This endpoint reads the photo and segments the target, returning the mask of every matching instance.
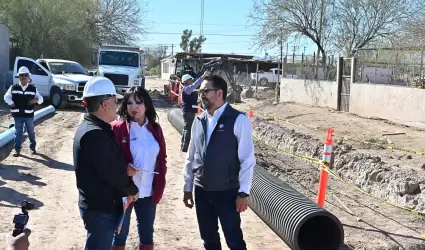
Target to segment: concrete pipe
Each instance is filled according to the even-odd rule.
[[[254,91],[251,89],[244,89],[241,94],[242,98],[253,98],[254,94]]]
[[[338,218],[326,210],[320,207],[315,203],[268,172],[260,166],[256,166],[254,170],[253,180],[249,204],[250,208],[292,249],[299,250],[335,250],[340,249],[344,241],[344,230]],[[183,127],[183,121],[182,112],[177,109],[173,109],[168,114],[168,120],[176,129],[181,135]]]

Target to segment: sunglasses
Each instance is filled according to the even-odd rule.
[[[203,89],[199,89],[199,94],[205,95],[209,92],[212,91],[216,91],[220,89],[215,88],[207,89],[209,88],[205,88]]]
[[[28,74],[20,74],[19,77],[28,77],[30,75]]]

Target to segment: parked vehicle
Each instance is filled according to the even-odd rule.
[[[95,53],[91,53],[92,64],[97,64],[97,69],[94,75],[100,75],[109,78],[114,84],[118,93],[124,93],[129,88],[133,86],[138,86],[145,87],[145,70],[146,72],[145,56],[144,52],[138,47],[117,45],[101,45],[99,48],[96,61],[95,57]]]
[[[262,73],[258,73],[258,80],[259,86],[263,86],[265,87],[269,85],[270,84],[275,84],[277,83],[279,78],[282,78],[282,71],[281,69],[278,75],[278,70],[277,68],[273,68],[268,71],[270,72]],[[257,80],[257,73],[251,73],[251,79],[256,80]]]
[[[42,59],[34,60],[30,58],[20,57],[16,57],[14,66],[13,75],[15,76],[13,79],[13,83],[18,83],[19,79],[16,78],[17,72],[20,67],[25,66],[30,70],[31,76],[31,84],[33,84],[37,87],[38,91],[45,99],[50,101],[55,108],[65,108],[68,103],[81,103],[82,99],[82,92],[87,81],[92,78],[84,67],[77,62],[57,59]]]

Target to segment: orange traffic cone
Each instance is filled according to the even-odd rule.
[[[251,125],[253,123],[254,119],[253,107],[250,105],[250,110],[248,116],[251,121]]]
[[[327,185],[328,181],[328,171],[322,168],[320,172],[319,187],[317,199],[317,202],[320,207],[324,207],[325,203]],[[327,135],[324,143],[323,158],[322,160],[325,168],[328,168],[330,165],[333,147],[332,144],[333,144],[332,137],[334,130],[330,127],[327,131]]]
[[[182,87],[180,87],[179,90],[178,95],[179,93],[178,98],[178,105],[177,103],[178,107],[181,107],[182,103]]]

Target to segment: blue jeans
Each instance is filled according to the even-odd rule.
[[[246,250],[246,244],[243,238],[243,234],[240,226],[241,222],[240,214],[236,210],[236,200],[238,193],[238,189],[234,189],[223,191],[206,191],[196,185],[195,187],[194,195],[197,218],[201,237],[204,243],[204,248],[207,250],[221,250],[218,221],[219,219],[224,234],[227,245],[231,250]]]
[[[138,234],[139,236],[139,244],[144,245],[153,244],[154,223],[155,219],[156,211],[156,205],[152,203],[152,197],[147,197],[143,198],[139,198],[134,204],[134,209],[136,214]],[[125,246],[127,237],[129,232],[130,223],[131,215],[133,208],[126,210],[125,216],[120,234],[114,233],[113,246]]]
[[[85,228],[87,232],[86,244],[84,250],[106,250],[111,249],[112,239],[113,241],[113,236],[119,221],[119,213],[110,213],[91,211],[80,209],[80,214],[83,220]]]
[[[30,142],[30,148],[31,150],[35,150],[36,144],[34,127],[34,123],[33,118],[20,117],[16,117],[14,118],[15,128],[15,133],[14,148],[17,152],[21,150],[23,131],[24,133],[24,125],[25,125]]]

